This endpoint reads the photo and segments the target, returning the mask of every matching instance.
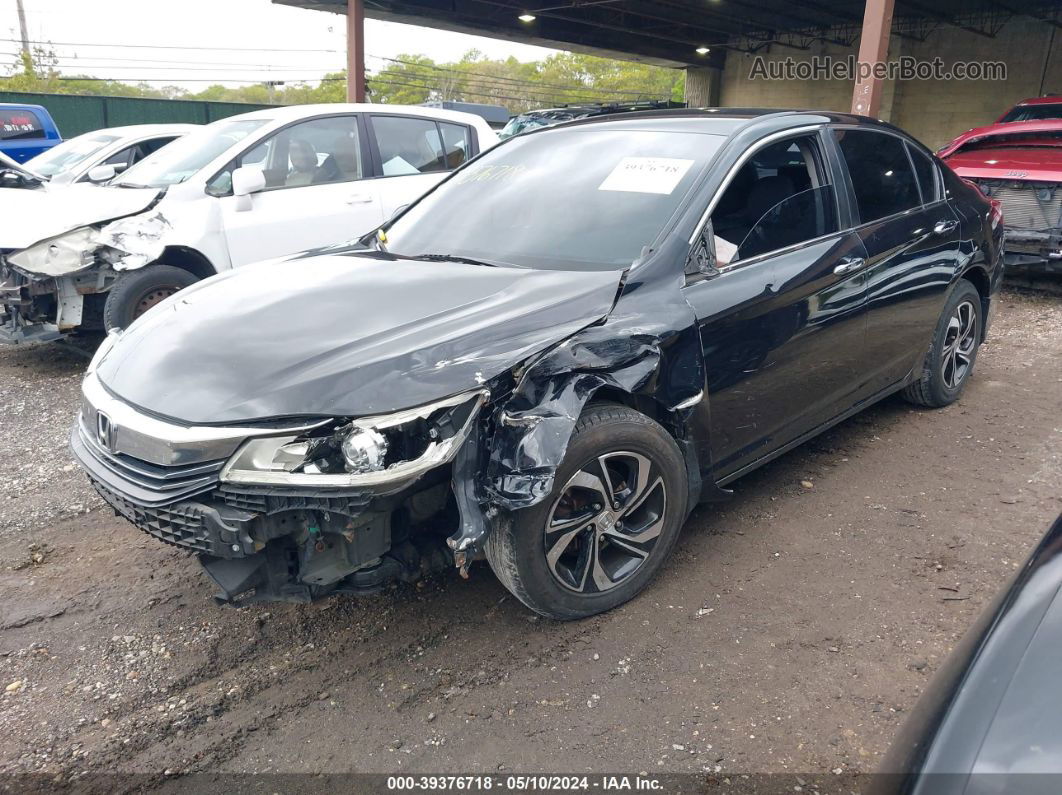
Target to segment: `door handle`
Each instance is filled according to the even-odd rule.
[[[360,193],[352,194],[347,196],[346,201],[349,204],[358,204],[371,202],[373,199],[371,195]]]
[[[851,273],[860,269],[866,265],[866,260],[862,257],[849,256],[841,259],[839,263],[834,269],[834,274],[841,275]]]
[[[940,235],[949,233],[955,230],[958,225],[958,221],[954,220],[941,220],[936,223],[933,228],[934,234]]]

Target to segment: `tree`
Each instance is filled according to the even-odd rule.
[[[572,53],[559,53],[537,62],[520,62],[514,58],[488,59],[479,50],[469,50],[457,62],[439,63],[424,55],[404,54],[386,60],[385,67],[366,76],[370,101],[389,104],[418,104],[429,101],[452,100],[501,105],[514,114],[534,108],[597,102],[632,102],[640,100],[681,100],[684,92],[684,71]],[[0,89],[27,92],[191,99],[260,104],[297,104],[343,102],[346,98],[346,72],[327,73],[320,81],[283,84],[260,83],[231,87],[218,83],[193,93],[176,86],[155,88],[145,83],[129,83],[61,73],[54,50],[36,46],[29,55],[20,54],[5,77],[0,77]]]

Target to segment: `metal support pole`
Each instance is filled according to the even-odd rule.
[[[364,102],[366,97],[365,88],[364,8],[363,0],[347,0],[347,102]]]
[[[31,54],[29,42],[28,31],[23,0],[16,0],[17,14],[20,26],[21,40],[21,46],[22,52],[27,58]]]
[[[871,70],[874,64],[886,62],[895,0],[867,0],[866,4],[859,49],[858,62],[862,65],[870,65]],[[881,105],[883,81],[872,74],[864,76],[862,69],[856,76],[851,107],[852,113],[877,118]]]

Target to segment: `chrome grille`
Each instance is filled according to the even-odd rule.
[[[990,189],[990,198],[1000,201],[1005,226],[1020,229],[1042,230],[1062,226],[1062,188],[1050,184],[1026,183],[1009,183],[1001,185],[988,182]],[[1049,198],[1037,196],[1040,191],[1046,192]]]
[[[109,488],[145,507],[166,505],[213,489],[218,483],[220,471],[227,459],[173,466],[158,465],[120,453],[112,453],[103,448],[83,420],[77,423],[77,440],[81,443],[74,445],[74,453],[84,453],[79,456],[92,475],[106,483]]]

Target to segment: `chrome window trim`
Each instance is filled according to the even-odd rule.
[[[854,230],[848,229],[841,229],[804,241],[799,242],[785,247],[768,251],[745,260],[740,260],[718,268],[720,275],[739,269],[747,265],[756,265],[776,256],[790,252],[837,237],[844,236]]]
[[[88,429],[96,428],[98,412],[106,414],[115,428],[113,449],[107,451],[113,454],[123,454],[161,466],[179,466],[228,458],[248,438],[280,435],[304,431],[319,426],[328,420],[276,427],[206,426],[186,426],[164,421],[141,412],[113,396],[107,391],[94,372],[89,372],[82,383],[82,406],[79,421]]]

